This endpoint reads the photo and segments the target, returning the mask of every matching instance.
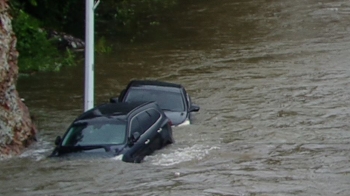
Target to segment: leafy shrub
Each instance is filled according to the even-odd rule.
[[[20,72],[47,71],[58,71],[65,61],[71,63],[65,65],[71,65],[72,61],[67,60],[64,54],[56,49],[53,43],[53,40],[48,39],[45,31],[41,29],[41,25],[39,21],[33,17],[29,15],[22,10],[18,10],[12,22],[14,31],[17,37],[17,50],[19,51],[19,55],[18,64]],[[68,58],[73,58],[71,54]]]

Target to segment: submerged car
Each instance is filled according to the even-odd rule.
[[[173,126],[187,125],[191,123],[191,112],[198,112],[200,108],[198,105],[192,103],[191,98],[182,85],[173,83],[151,80],[133,80],[127,85],[126,89],[122,90],[118,98],[111,98],[110,102],[128,102],[151,101],[155,101],[159,106],[165,113],[170,120]]]
[[[50,156],[61,156],[66,154],[95,152],[108,153],[113,156],[122,155],[122,160],[126,162],[134,162],[138,163],[142,161],[144,157],[151,154],[155,151],[164,147],[174,142],[172,134],[172,128],[169,120],[164,113],[155,102],[135,102],[133,103],[111,103],[103,104],[87,111],[82,114],[76,119],[75,119],[61,139],[60,135],[55,140],[56,147]]]

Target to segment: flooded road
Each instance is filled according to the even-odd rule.
[[[19,157],[0,161],[0,195],[192,195],[276,196],[301,195],[339,195],[350,196],[350,125],[348,121],[350,114],[350,73],[349,69],[350,55],[350,2],[343,0],[278,0],[210,0],[204,1],[194,0],[172,15],[172,20],[165,24],[148,40],[123,46],[113,54],[96,56],[96,104],[106,102],[110,96],[116,96],[131,79],[155,79],[179,83],[186,87],[195,103],[201,106],[201,110],[195,117],[194,124],[173,129],[176,143],[150,156],[141,164],[124,163],[116,159],[48,159],[55,137],[63,134],[70,123],[83,109],[83,65],[73,68],[68,68],[59,73],[48,73],[19,79],[18,86],[20,95],[25,98],[40,130],[39,141]]]

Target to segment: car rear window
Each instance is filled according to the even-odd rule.
[[[165,110],[176,111],[185,111],[185,108],[184,101],[181,94],[176,92],[160,91],[149,89],[141,89],[131,88],[126,95],[125,101],[127,102],[146,101],[153,101],[157,102],[157,103],[161,109]]]

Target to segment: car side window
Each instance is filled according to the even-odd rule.
[[[191,107],[189,104],[192,102],[190,97],[189,94],[186,93],[186,96],[188,107]]]
[[[140,132],[138,133],[142,134],[141,131],[141,126],[138,118],[136,116],[131,122],[131,126],[130,130],[131,134],[135,133],[136,132]]]
[[[145,111],[142,112],[136,115],[133,119],[131,123],[131,134],[133,134],[135,132],[140,132],[138,133],[142,134],[151,127],[153,123],[151,121],[150,114]]]
[[[142,131],[141,134],[142,134],[150,128],[153,124],[151,121],[151,117],[150,115],[147,111],[143,111],[145,112],[140,113],[137,117],[141,123],[141,127]]]
[[[161,114],[156,110],[153,109],[151,110],[146,111],[150,114],[150,118],[152,118],[150,120],[152,123],[153,124],[160,118]]]
[[[138,132],[141,134],[142,134],[148,130],[159,118],[161,115],[159,112],[153,109],[149,109],[151,110],[144,111],[135,116],[131,122],[131,134],[135,133],[133,132]]]

